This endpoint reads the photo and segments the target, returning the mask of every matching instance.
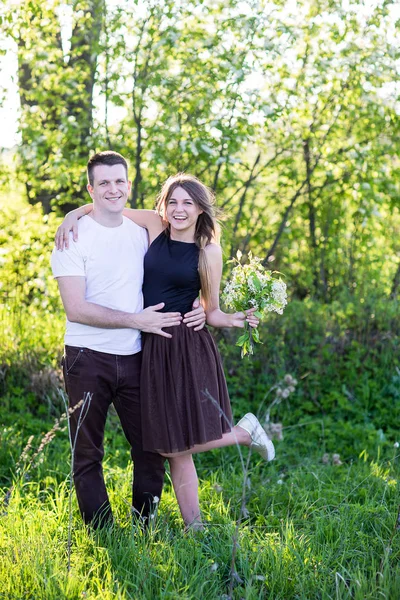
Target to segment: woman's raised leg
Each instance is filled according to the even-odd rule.
[[[190,449],[174,454],[162,454],[167,458],[171,457],[182,456],[198,453],[218,448],[237,445],[251,446],[253,450],[260,454],[266,461],[270,461],[274,459],[275,455],[275,450],[272,442],[254,414],[247,413],[230,432],[223,434],[221,438],[204,443],[195,445]]]
[[[230,432],[223,434],[221,438],[204,443],[196,445],[189,449],[178,453],[170,454],[161,453],[169,460],[173,486],[183,519],[186,527],[198,529],[202,528],[198,494],[198,479],[192,454],[227,446],[238,445],[250,446],[262,456],[267,461],[273,460],[275,456],[274,446],[256,417],[248,412]]]
[[[182,456],[186,456],[214,449],[235,445],[239,445],[250,446],[251,442],[251,438],[249,433],[240,427],[234,426],[230,432],[223,434],[221,438],[201,444],[197,444],[187,450],[173,454],[163,454],[166,458]]]

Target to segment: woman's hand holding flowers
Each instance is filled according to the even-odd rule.
[[[226,285],[223,294],[224,301],[228,307],[247,315],[243,320],[245,331],[238,339],[237,345],[241,347],[241,356],[254,353],[254,343],[261,343],[258,330],[256,328],[261,318],[268,312],[276,312],[281,315],[287,303],[286,285],[280,277],[274,277],[275,273],[265,269],[262,264],[260,259],[249,254],[249,263],[245,265],[241,264],[242,253],[238,250],[237,257],[232,261],[237,263],[232,271],[230,279]],[[252,307],[249,311],[248,306]]]

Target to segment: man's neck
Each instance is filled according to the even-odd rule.
[[[103,213],[95,208],[88,215],[93,218],[96,222],[105,227],[111,227],[109,228],[117,227],[121,225],[123,221],[123,217],[122,212],[112,213]]]

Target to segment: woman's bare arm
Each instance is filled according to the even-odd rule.
[[[94,205],[90,203],[77,208],[67,213],[63,221],[57,230],[55,238],[55,244],[58,251],[69,247],[69,233],[72,231],[74,241],[78,241],[78,220],[92,211]],[[139,210],[128,208],[124,208],[123,215],[133,221],[138,225],[147,229],[149,237],[150,244],[163,230],[165,226],[161,218],[155,211],[147,210]]]
[[[74,241],[78,241],[78,220],[82,217],[90,213],[93,209],[93,204],[91,203],[79,207],[66,214],[63,221],[56,231],[55,240],[55,245],[58,250],[68,249],[69,245],[69,233],[72,231]]]
[[[151,210],[124,208],[123,215],[128,218],[134,222],[138,225],[147,229],[148,231],[150,244],[165,228],[166,224],[163,222],[161,217],[155,211]]]

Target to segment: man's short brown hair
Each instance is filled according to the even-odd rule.
[[[118,164],[122,164],[125,168],[127,180],[128,178],[128,166],[127,162],[122,155],[116,152],[112,151],[104,151],[94,154],[89,160],[87,164],[87,176],[89,184],[93,187],[94,179],[94,168],[99,165],[103,165],[112,166]]]

